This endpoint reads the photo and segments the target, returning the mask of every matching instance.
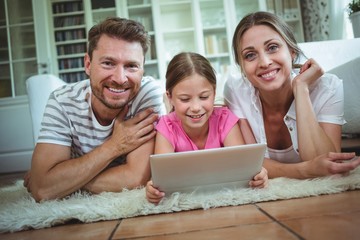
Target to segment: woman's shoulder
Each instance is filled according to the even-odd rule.
[[[226,84],[232,87],[239,87],[244,88],[250,86],[246,83],[248,82],[241,73],[240,70],[236,71],[235,70],[228,72],[228,73],[226,77]]]
[[[327,73],[327,72],[323,74],[316,83],[316,85],[318,85],[322,87],[323,88],[331,89],[335,89],[342,85],[343,83],[342,79],[341,79],[336,75],[331,73]]]

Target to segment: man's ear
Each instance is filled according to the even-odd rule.
[[[90,68],[91,62],[90,57],[87,52],[84,57],[84,61],[85,71],[88,76],[90,76]]]

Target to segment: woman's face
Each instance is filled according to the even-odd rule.
[[[241,47],[239,54],[240,62],[245,75],[255,87],[263,91],[272,91],[280,89],[285,84],[290,83],[290,78],[292,66],[292,61],[294,54],[290,50],[282,37],[275,31],[271,28],[265,25],[257,25],[248,29],[243,35],[240,43]]]
[[[167,93],[171,104],[174,108],[175,113],[181,121],[183,127],[186,132],[189,132],[195,130],[200,130],[208,127],[208,120],[213,111],[213,108],[215,96],[215,92],[214,88],[206,78],[197,74],[192,74],[191,76],[187,77],[176,84],[171,93]]]

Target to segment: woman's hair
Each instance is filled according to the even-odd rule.
[[[175,86],[181,81],[185,78],[190,76],[196,73],[206,78],[215,89],[216,87],[216,76],[215,71],[208,60],[206,58],[199,54],[191,52],[182,52],[173,57],[173,59],[169,63],[167,68],[166,77],[166,89],[170,94]]]
[[[291,51],[295,52],[295,57],[293,60],[293,65],[301,55],[304,55],[302,51],[297,44],[297,43],[291,28],[279,17],[273,13],[258,11],[260,12],[251,13],[247,15],[241,20],[237,26],[233,37],[232,44],[234,56],[236,63],[241,67],[240,61],[240,57],[239,53],[241,50],[241,39],[245,32],[253,26],[262,25],[268,26],[278,33],[284,40]]]
[[[150,45],[150,38],[147,33],[143,25],[138,22],[131,20],[123,18],[114,17],[110,17],[95,25],[89,30],[88,35],[88,53],[91,61],[92,57],[92,53],[97,47],[98,42],[101,36],[104,34],[110,37],[112,37],[130,42],[139,42],[142,46],[144,57]]]

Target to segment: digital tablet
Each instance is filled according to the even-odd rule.
[[[255,144],[250,144],[219,148],[184,152],[180,152],[151,155],[150,160],[152,179],[154,186],[165,193],[180,192],[205,191],[212,191],[224,188],[238,188],[249,187],[249,182],[255,175],[261,171],[266,148],[266,144],[257,143]]]

